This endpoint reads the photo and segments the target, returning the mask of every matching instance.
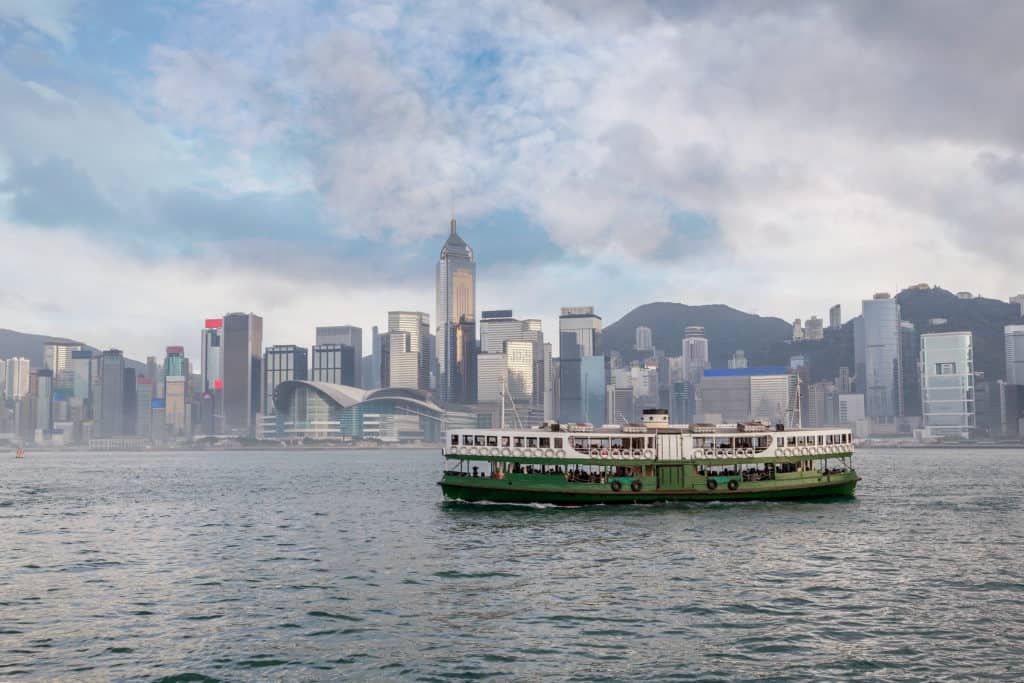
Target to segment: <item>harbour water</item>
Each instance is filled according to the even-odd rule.
[[[437,451],[353,451],[29,454],[25,460],[0,460],[0,675],[43,680],[456,680],[879,680],[1024,680],[1024,451],[863,451],[854,459],[863,479],[855,500],[805,503],[702,504],[580,509],[444,504],[436,483],[442,465]]]

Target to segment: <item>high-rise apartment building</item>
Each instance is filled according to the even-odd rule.
[[[59,371],[66,369],[69,366],[72,352],[81,350],[81,345],[70,342],[55,341],[45,343],[43,349],[43,364],[44,368],[51,370],[55,377]]]
[[[651,328],[644,326],[638,326],[635,330],[635,341],[634,348],[636,351],[647,352],[654,350],[653,341],[652,332]]]
[[[829,310],[829,329],[837,329],[842,326],[841,311],[841,304],[835,304]]]
[[[0,399],[6,398],[6,361],[0,358]]]
[[[286,381],[308,379],[308,349],[293,345],[276,345],[267,348],[263,358],[263,398],[261,412],[265,415],[276,415],[276,409],[274,401],[274,392],[279,384]]]
[[[251,433],[255,426],[255,415],[260,411],[261,359],[263,321],[260,316],[250,313],[230,313],[223,317],[222,367],[224,390],[224,430],[233,433]]]
[[[1011,385],[1024,385],[1024,325],[1006,325],[1004,329],[1005,357],[1006,371],[1006,382]]]
[[[461,396],[476,378],[466,378],[472,369],[468,358],[475,355],[475,341],[468,338],[473,329],[470,325],[475,323],[476,267],[472,248],[457,234],[455,218],[450,222],[450,234],[442,248],[436,270],[436,355],[438,395],[443,402],[469,402],[469,396]],[[457,330],[460,324],[465,324],[461,331]]]
[[[97,432],[98,436],[102,438],[125,435],[124,418],[124,380],[125,362],[122,352],[116,349],[110,349],[102,352],[99,358],[99,422]]]
[[[344,383],[353,386],[365,388],[362,370],[363,346],[363,331],[361,327],[347,325],[316,327],[316,346],[329,345],[342,345],[351,348],[355,359],[355,363],[351,370],[351,380]]]
[[[793,321],[792,326],[792,341],[802,341],[805,336],[801,320],[798,318]]]
[[[975,427],[975,383],[972,333],[968,331],[921,334],[920,369],[923,425],[929,437],[968,439],[973,435]]]
[[[388,315],[389,357],[389,379],[388,386],[426,390],[430,389],[430,352],[429,315],[421,312],[399,311],[390,311]]]
[[[878,293],[873,299],[863,301],[861,324],[855,328],[855,344],[863,361],[863,380],[858,367],[858,385],[864,392],[867,417],[880,422],[890,422],[903,414],[902,367],[901,351],[900,306],[886,293]]]

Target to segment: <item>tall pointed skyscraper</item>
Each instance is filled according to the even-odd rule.
[[[438,367],[437,384],[438,395],[441,401],[467,403],[475,400],[475,369],[472,365],[476,354],[475,310],[476,275],[475,262],[472,250],[456,232],[456,221],[452,217],[450,234],[442,249],[436,272],[437,315],[436,342]]]

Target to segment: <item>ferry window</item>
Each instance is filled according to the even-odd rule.
[[[616,437],[611,439],[611,447],[614,449],[621,449],[623,446],[623,439],[620,437]]]
[[[463,445],[470,446],[468,445],[473,445],[473,437],[469,435],[464,435],[463,438]]]
[[[824,443],[824,436],[822,435],[818,435],[817,438],[817,445],[823,445]]]
[[[478,446],[484,446],[486,445],[485,441],[486,441],[484,436],[482,435],[477,435],[475,438],[475,445]]]
[[[497,437],[495,436],[488,436],[487,438],[486,436],[487,446],[497,446]]]
[[[451,437],[451,445],[455,446],[459,444],[459,438],[457,434],[453,434]]]
[[[573,447],[575,450],[582,451],[586,450],[587,446],[585,439],[581,438],[574,438],[573,441]]]
[[[555,437],[554,440],[554,447],[558,449],[564,448],[563,447],[563,438],[559,437]]]
[[[643,437],[637,437],[632,439],[632,449],[643,449]]]
[[[652,449],[654,448],[654,437],[647,437],[647,448]]]
[[[527,437],[527,447],[534,448],[538,447],[537,446],[537,437]]]
[[[524,447],[524,438],[520,436],[513,437],[514,447],[519,448]]]
[[[787,444],[790,448],[796,445],[796,438],[794,437],[789,437],[786,446]]]
[[[510,444],[510,437],[506,436],[502,436],[501,439],[501,445],[504,447],[508,447]]]
[[[550,448],[550,437],[539,437],[539,448]]]

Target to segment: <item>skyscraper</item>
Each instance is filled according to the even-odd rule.
[[[840,328],[842,324],[841,317],[841,308],[840,304],[835,304],[829,310],[829,329],[836,329]]]
[[[273,415],[277,413],[274,402],[274,392],[278,385],[285,381],[294,380],[306,380],[308,376],[308,349],[293,345],[277,345],[266,348],[263,360],[263,403],[261,411],[264,415]]]
[[[6,361],[0,358],[0,399],[6,398]]]
[[[110,349],[102,352],[99,361],[99,388],[100,418],[97,432],[100,437],[123,436],[125,432],[123,421],[124,417],[124,377],[125,363],[122,351],[115,349]]]
[[[805,339],[812,341],[824,339],[823,321],[816,316],[811,316],[806,322],[804,332]]]
[[[684,330],[684,336],[682,343],[683,372],[686,381],[695,386],[701,382],[704,370],[709,367],[709,344],[703,326],[687,326]]]
[[[468,343],[467,336],[472,328],[466,327],[457,335],[457,326],[461,323],[475,323],[476,266],[472,250],[456,232],[456,222],[453,217],[450,224],[450,233],[441,251],[436,270],[436,320],[437,384],[439,397],[443,401],[467,401],[466,397],[458,397],[458,388],[467,386],[466,378],[459,375],[470,371],[467,362],[459,363],[460,356],[465,360]]]
[[[356,380],[355,375],[356,354],[354,349],[347,345],[329,343],[331,344],[318,344],[312,348],[311,368],[309,380],[317,382],[353,386]]]
[[[862,332],[856,342],[864,364],[864,377],[862,382],[858,376],[858,386],[863,388],[865,396],[865,406],[867,417],[876,421],[889,422],[903,414],[902,405],[903,398],[901,358],[900,307],[887,293],[878,293],[870,300],[863,301],[862,324],[854,332]]]
[[[185,355],[183,346],[168,346],[166,349],[166,355],[163,367],[164,378],[177,377],[184,378],[187,384],[190,376],[190,370],[189,363]]]
[[[35,428],[41,432],[44,439],[52,432],[53,424],[53,371],[45,367],[34,372],[37,378],[36,395],[36,421]]]
[[[430,389],[429,380],[430,359],[429,324],[429,317],[427,313],[406,311],[390,311],[388,315],[389,357],[389,386],[426,390]]]
[[[1004,329],[1005,357],[1006,369],[1006,382],[1011,385],[1024,385],[1024,325],[1006,325]]]
[[[44,368],[51,370],[54,377],[60,371],[65,369],[69,366],[72,352],[81,350],[81,345],[70,342],[48,342],[44,344],[44,349],[43,362]]]
[[[316,346],[328,344],[342,345],[350,347],[353,351],[355,362],[352,372],[352,380],[348,385],[364,388],[362,368],[363,348],[363,330],[359,327],[348,325],[340,326],[316,327]]]
[[[1017,304],[1020,308],[1020,315],[1024,317],[1024,294],[1018,294],[1018,295],[1010,297],[1009,302],[1012,304]]]
[[[136,411],[135,436],[150,438],[152,434],[152,408],[153,392],[155,384],[153,379],[146,377],[138,377],[136,380]]]
[[[561,309],[559,324],[560,355],[559,362],[559,420],[566,422],[588,422],[592,424],[602,424],[606,418],[607,381],[604,357],[601,353],[601,339],[602,319],[594,313],[593,307],[567,307]]]
[[[201,391],[206,392],[222,388],[222,353],[223,319],[206,319],[201,336]]]
[[[930,437],[951,437],[969,440],[975,430],[975,412],[973,342],[972,333],[968,331],[958,332],[926,333],[921,335],[920,370],[923,413],[923,424]]]
[[[30,362],[27,358],[17,357],[12,357],[6,361],[6,386],[7,398],[17,400],[22,398],[28,393],[30,385]]]
[[[263,321],[260,316],[250,313],[230,313],[223,317],[222,367],[224,390],[224,427],[227,432],[250,434],[255,425],[254,416],[260,410],[261,362],[262,334]]]

